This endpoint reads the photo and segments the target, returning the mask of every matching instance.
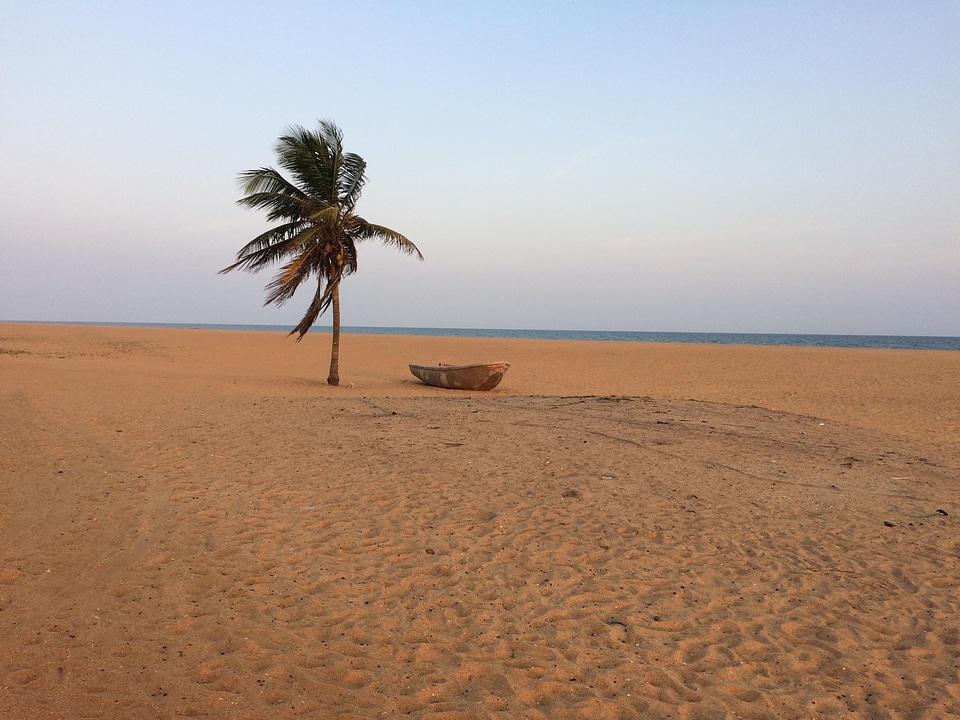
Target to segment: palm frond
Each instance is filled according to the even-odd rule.
[[[300,322],[291,330],[290,335],[297,334],[298,343],[305,336],[316,321],[318,317],[328,309],[333,299],[333,289],[341,280],[339,276],[334,279],[318,280],[317,290],[311,303]]]
[[[310,252],[310,249],[304,247],[304,250],[295,256],[283,267],[282,272],[278,274],[274,282],[280,284],[290,284],[299,283],[302,279],[310,274],[316,263],[316,259],[315,254]],[[312,237],[308,238],[304,237],[303,244],[309,243],[315,244],[315,238]]]
[[[293,176],[297,184],[313,197],[331,205],[337,204],[338,190],[338,166],[342,152],[342,135],[335,125],[324,126],[321,122],[320,131],[312,132],[300,126],[294,126],[288,129],[288,134],[280,138],[276,147],[279,165]]]
[[[280,259],[296,251],[298,245],[297,238],[306,229],[312,227],[303,222],[299,221],[278,226],[270,229],[255,238],[242,248],[237,255],[238,261],[218,272],[223,274],[239,268],[255,271]]]
[[[289,181],[275,169],[270,167],[262,167],[252,170],[245,171],[239,174],[238,181],[242,191],[249,195],[264,193],[286,194],[296,197],[304,198],[308,196],[298,187]],[[245,204],[247,199],[242,199],[238,203]]]
[[[255,209],[266,210],[268,221],[285,220],[293,220],[304,217],[311,204],[311,198],[304,194],[282,179],[278,181],[272,178],[259,178],[248,183],[248,187],[258,186],[263,190],[251,193],[237,201],[237,204]]]
[[[352,216],[352,222],[348,232],[357,240],[379,240],[384,244],[395,248],[404,254],[413,255],[423,261],[423,256],[415,244],[399,232],[381,225],[370,223],[358,216]]]
[[[311,208],[305,218],[314,224],[334,231],[340,223],[340,209],[335,206],[319,206]]]
[[[347,212],[352,212],[358,201],[366,181],[365,171],[367,165],[361,156],[351,153],[345,153],[338,167],[337,181],[339,197],[339,205]]]
[[[299,256],[282,266],[274,277],[266,287],[267,294],[263,305],[275,304],[282,305],[293,297],[300,284],[310,276],[309,256]]]

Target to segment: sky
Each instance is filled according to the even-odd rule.
[[[272,272],[219,274],[245,243],[269,227],[262,213],[240,207],[239,172],[275,163],[274,144],[287,127],[331,119],[343,130],[345,149],[366,159],[368,181],[357,209],[362,217],[404,233],[426,256],[423,262],[372,242],[359,248],[359,270],[340,287],[344,326],[919,335],[960,336],[960,1],[712,2],[512,1],[186,2],[0,0],[0,320],[295,325],[313,296],[307,287],[283,307],[262,305]]]

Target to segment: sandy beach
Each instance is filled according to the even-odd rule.
[[[330,335],[314,333],[298,344],[281,333],[15,324],[0,324],[0,718],[684,718],[941,718],[960,714],[960,352],[343,335],[340,388],[327,386]],[[407,370],[407,363],[510,361],[503,384],[484,394],[422,386]]]

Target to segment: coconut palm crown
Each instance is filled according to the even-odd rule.
[[[339,385],[339,353],[340,319],[339,286],[342,279],[357,270],[357,243],[363,240],[378,240],[403,252],[424,259],[417,246],[397,231],[367,221],[354,211],[365,181],[366,162],[359,156],[342,150],[342,132],[333,122],[322,120],[315,132],[294,125],[279,139],[275,148],[279,166],[291,179],[269,166],[240,173],[240,188],[247,194],[237,202],[243,206],[266,211],[268,221],[280,223],[250,241],[237,253],[237,262],[219,272],[225,273],[238,268],[254,272],[274,263],[283,263],[267,287],[266,304],[283,304],[292,297],[302,282],[313,276],[318,280],[315,294],[304,316],[290,334],[301,340],[320,315],[333,307],[333,334],[330,370],[327,383]]]

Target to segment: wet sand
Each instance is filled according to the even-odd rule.
[[[330,335],[314,334],[298,344],[278,333],[0,324],[0,548],[0,716],[7,718],[359,718],[404,716],[450,718],[939,718],[960,712],[960,506],[960,353],[343,335],[340,388],[325,385]],[[504,383],[489,393],[445,391],[421,385],[406,369],[407,362],[470,362],[510,360]]]

